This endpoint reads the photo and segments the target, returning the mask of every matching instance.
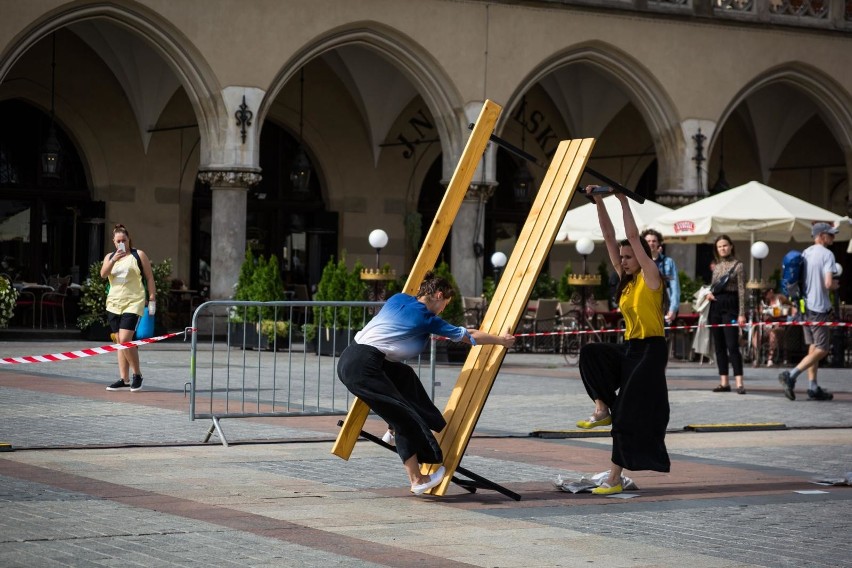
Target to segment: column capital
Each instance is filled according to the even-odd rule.
[[[484,201],[488,201],[493,195],[499,182],[477,182],[475,183],[471,183],[465,195],[464,199],[478,201],[481,199]]]
[[[223,168],[221,169],[202,169],[198,175],[198,179],[203,183],[208,184],[213,187],[249,188],[257,184],[261,181],[262,177],[258,170],[239,168]]]

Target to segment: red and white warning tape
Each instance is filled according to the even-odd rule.
[[[29,356],[0,358],[0,364],[21,364],[63,361],[105,354],[114,352],[143,345],[157,342],[177,336],[191,333],[194,329],[188,328],[181,332],[169,333],[164,335],[151,338],[130,341],[125,343],[106,345],[99,347],[67,352],[52,354],[48,354],[37,356]]]
[[[666,331],[683,330],[688,330],[730,327],[741,327],[746,329],[750,326],[754,327],[795,326],[828,327],[852,327],[852,323],[848,322],[819,322],[794,321],[790,322],[757,322],[749,324],[740,325],[736,323],[726,324],[709,324],[693,325],[671,326],[665,327]],[[611,333],[622,333],[626,330],[622,328],[603,328],[594,330],[575,330],[529,333],[522,333],[514,334],[515,337],[539,337],[569,335],[577,335]]]
[[[664,328],[667,331],[704,329],[730,327],[740,327],[747,329],[750,325],[754,327],[795,326],[830,327],[852,327],[852,323],[848,322],[820,322],[792,321],[790,322],[757,322],[749,324],[747,323],[741,326],[737,323],[725,324],[711,324],[668,326]],[[564,330],[547,332],[527,333],[517,333],[513,335],[516,337],[540,337],[570,335],[585,335],[611,333],[621,333],[625,332],[625,328],[600,328],[602,329],[582,330]],[[433,336],[433,340],[440,341],[449,341],[449,338],[437,336]]]

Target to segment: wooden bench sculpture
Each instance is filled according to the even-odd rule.
[[[561,141],[554,155],[520,236],[480,328],[484,331],[497,334],[516,327],[523,313],[535,282],[551,247],[594,145],[594,139]],[[442,483],[428,491],[434,495],[444,495],[451,480],[473,492],[478,487],[493,489],[519,501],[520,496],[461,467],[460,463],[505,355],[505,348],[493,345],[472,347],[443,414],[448,424],[437,437],[443,452],[447,474]],[[467,189],[472,179],[473,171],[488,141],[501,108],[490,101],[486,101],[420,253],[404,289],[405,293],[416,294],[423,277],[434,264]],[[361,431],[369,410],[365,403],[355,398],[331,452],[348,460],[359,435],[381,444],[377,438]],[[470,479],[463,480],[453,477],[457,471]]]
[[[412,295],[416,295],[427,271],[433,268],[475,173],[476,167],[484,152],[503,107],[493,102],[486,100],[452,177],[426,238],[407,280],[403,292]],[[355,398],[345,419],[332,450],[333,454],[348,461],[369,412],[369,408],[361,399]]]
[[[480,329],[490,333],[501,333],[508,329],[515,329],[523,314],[533,287],[555,238],[594,145],[594,139],[561,141],[542,183],[526,222],[485,315]],[[443,482],[428,492],[434,495],[444,495],[451,480],[469,488],[484,487],[496,490],[515,499],[519,496],[484,479],[460,468],[460,463],[489,394],[506,351],[502,346],[485,345],[472,347],[443,413],[448,425],[436,436],[444,454],[444,466],[448,472]],[[456,470],[473,480],[466,482],[450,479]]]

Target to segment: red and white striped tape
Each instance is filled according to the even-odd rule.
[[[192,328],[188,328],[181,332],[177,332],[151,338],[136,340],[124,343],[107,345],[99,347],[67,352],[34,356],[10,357],[0,359],[0,364],[22,364],[64,361],[116,352],[121,350],[161,341],[173,337],[190,333],[195,330]]]
[[[830,327],[852,327],[852,323],[848,322],[820,322],[793,321],[789,322],[755,322],[750,324],[746,323],[741,326],[737,323],[725,324],[710,324],[671,326],[663,328],[668,331],[681,330],[692,330],[702,328],[707,329],[712,328],[735,327],[747,328],[750,326],[754,327],[795,326]],[[625,332],[625,328],[601,328],[603,329],[541,332],[533,333],[515,333],[513,337],[540,337],[570,335],[584,335],[610,333],[621,333]],[[449,338],[438,336],[433,336],[433,340],[442,341],[449,341]]]
[[[821,322],[793,321],[791,322],[756,322],[749,324],[740,325],[736,323],[726,324],[710,324],[671,326],[663,328],[668,331],[679,330],[692,330],[702,328],[707,329],[712,328],[735,327],[747,328],[750,326],[754,327],[795,326],[828,327],[852,327],[852,323],[846,322]],[[622,333],[626,330],[622,328],[603,328],[595,330],[577,330],[514,334],[515,337],[539,337],[569,335],[600,334],[605,333]]]

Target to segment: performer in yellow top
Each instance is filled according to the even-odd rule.
[[[579,367],[584,386],[595,403],[595,410],[588,419],[577,422],[580,428],[591,428],[612,424],[612,465],[608,479],[591,492],[606,495],[623,491],[622,474],[624,469],[669,472],[670,462],[664,440],[670,413],[665,374],[668,352],[664,331],[665,287],[648,245],[640,236],[626,196],[617,192],[616,197],[621,203],[627,240],[616,241],[614,228],[599,194],[591,194],[597,205],[598,217],[611,262],[620,278],[616,297],[626,325],[624,343],[589,343],[580,350]],[[587,186],[587,194],[597,186]]]
[[[118,343],[125,343],[133,340],[137,325],[144,312],[146,299],[149,303],[149,315],[155,315],[156,286],[149,257],[141,250],[132,248],[129,232],[124,225],[116,224],[113,229],[113,244],[117,250],[106,255],[103,262],[100,274],[102,278],[108,278],[110,286],[106,302],[107,321]],[[120,378],[105,389],[111,391],[118,391],[126,389],[134,392],[142,389],[142,379],[138,351],[136,347],[117,351]],[[143,278],[147,281],[148,294],[147,298]],[[132,379],[128,382],[128,373],[132,367]]]

